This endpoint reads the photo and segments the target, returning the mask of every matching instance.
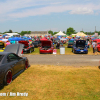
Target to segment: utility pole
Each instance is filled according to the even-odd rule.
[[[96,25],[95,27],[95,34],[96,32]]]
[[[82,27],[82,31],[83,33],[83,29]]]

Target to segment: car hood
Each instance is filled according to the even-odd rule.
[[[17,54],[18,56],[22,56],[21,55],[24,45],[22,44],[11,44],[7,46],[6,47],[4,50],[4,52],[11,52]]]
[[[20,41],[18,42],[25,45],[23,46],[29,46],[29,45],[28,41]]]
[[[51,41],[41,41],[42,48],[44,46],[51,46]]]

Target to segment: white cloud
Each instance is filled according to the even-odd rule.
[[[0,13],[1,17],[0,15],[0,20],[9,20],[17,18],[29,17],[30,16],[45,15],[53,13],[57,13],[64,12],[68,11],[70,15],[71,14],[96,14],[98,13],[99,15],[100,8],[100,4],[96,5],[92,3],[88,0],[88,4],[83,4],[79,2],[78,4],[78,1],[80,0],[77,0],[77,4],[75,1],[75,5],[73,0],[73,5],[70,1],[69,3],[70,0],[65,1],[57,0],[53,1],[55,0],[47,0],[49,1],[45,0],[7,0],[4,2],[0,2]],[[85,0],[86,3],[87,0]]]
[[[71,11],[70,14],[93,14],[95,12],[93,10],[86,7],[80,8],[82,7],[80,7],[76,9]]]

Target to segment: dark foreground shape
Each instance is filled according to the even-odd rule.
[[[100,69],[100,66],[97,67]]]
[[[17,44],[13,45],[7,46],[8,47],[4,49],[6,50],[6,52],[4,51],[5,52],[0,52],[0,85],[9,85],[16,76],[17,76],[22,72],[29,67],[29,62],[27,58],[28,57],[21,57],[17,55],[19,54],[20,55],[23,48],[22,48],[21,44]],[[14,51],[10,52],[7,52],[7,50],[8,48],[8,51],[13,48]],[[13,46],[14,46],[16,50],[14,50]],[[21,46],[22,49],[20,49]],[[16,48],[17,47],[19,48]]]

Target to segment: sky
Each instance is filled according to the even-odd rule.
[[[29,31],[47,31],[51,30],[55,32],[61,31],[65,31],[70,27],[71,27],[77,32],[84,30],[82,31],[86,32],[94,32],[96,27],[96,31],[100,31],[100,0],[0,0],[0,32],[5,32],[11,30],[14,32]]]

